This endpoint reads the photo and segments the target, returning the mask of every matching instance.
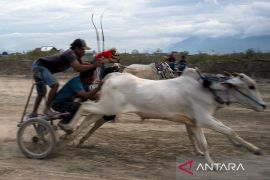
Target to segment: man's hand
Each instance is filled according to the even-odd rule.
[[[102,64],[103,60],[102,58],[98,58],[98,60],[97,58],[95,63],[96,67],[98,67]]]
[[[117,55],[113,55],[112,58],[113,60],[114,58],[115,63],[119,63],[120,62],[120,58],[119,54],[115,54]]]
[[[99,83],[98,84],[97,89],[100,90],[102,85],[103,85],[103,81],[101,80],[95,82]]]
[[[98,83],[98,86],[94,89],[91,91],[87,93],[89,93],[88,98],[88,99],[96,101],[99,100],[99,93],[98,93],[100,90],[102,86],[103,82],[104,81],[99,80],[101,81],[95,81],[95,83]]]

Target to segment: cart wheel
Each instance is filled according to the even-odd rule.
[[[41,159],[46,157],[52,152],[54,147],[55,147],[56,141],[56,134],[54,128],[45,120],[38,118],[34,118],[36,119],[31,119],[26,121],[21,124],[17,133],[17,142],[21,151],[26,157],[36,159]]]

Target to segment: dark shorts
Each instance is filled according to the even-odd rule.
[[[47,91],[46,86],[47,85],[51,87],[53,85],[58,83],[58,82],[50,71],[45,67],[41,65],[36,61],[35,61],[32,66],[33,73],[34,73],[33,77],[36,83],[36,87],[38,95],[41,96],[45,96]]]
[[[70,121],[76,113],[79,108],[81,104],[82,103],[76,102],[55,102],[54,104],[53,102],[52,108],[57,111],[62,113],[67,112],[69,112],[69,115],[67,115],[64,117],[62,122],[67,124],[67,123],[71,122]]]

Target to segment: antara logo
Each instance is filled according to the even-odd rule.
[[[193,175],[193,172],[190,170],[192,170],[192,166],[193,160],[190,160],[178,166],[179,169],[191,175]],[[184,166],[185,166],[188,165],[189,166],[189,170],[185,169]]]
[[[210,164],[204,163],[199,163],[197,167],[195,168],[197,172],[198,171],[246,171],[241,163],[214,163]],[[193,161],[194,160],[190,160],[178,166],[178,170],[179,169],[182,171],[191,175],[194,175],[192,171]]]
[[[245,171],[245,170],[242,164],[240,163],[215,163],[209,164],[205,163],[204,165],[201,163],[197,166],[196,171],[202,170],[200,171]]]

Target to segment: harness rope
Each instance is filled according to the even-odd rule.
[[[246,94],[237,88],[235,88],[235,90],[245,97],[249,99],[257,104],[261,106],[264,106],[262,104],[257,101],[257,100]]]
[[[225,92],[227,96],[227,101],[226,101],[220,97],[217,93],[218,92],[210,87],[213,83],[214,82],[219,83],[224,82],[232,78],[224,76],[220,77],[214,76],[213,75],[203,76],[197,68],[196,71],[200,77],[203,81],[203,86],[206,88],[213,94],[215,101],[221,104],[224,104],[229,105],[230,103],[229,90],[227,89],[226,88]]]
[[[211,86],[213,81],[218,83],[222,82],[226,82],[228,80],[232,78],[230,77],[224,76],[220,77],[214,76],[203,76],[196,68],[196,72],[199,74],[200,78],[204,81],[204,84],[206,80],[207,82],[208,80],[209,84],[207,87],[210,91],[215,97],[215,99],[218,103],[222,104],[226,103],[228,105],[230,104],[230,100],[229,91],[227,87],[225,91],[225,92],[227,96],[227,101],[224,101],[221,97],[217,95],[216,91],[213,89],[211,89],[210,84]],[[261,106],[263,106],[262,104],[257,101],[257,100],[250,96],[245,93],[237,88],[238,87],[233,87],[235,91],[239,93],[250,100]]]

